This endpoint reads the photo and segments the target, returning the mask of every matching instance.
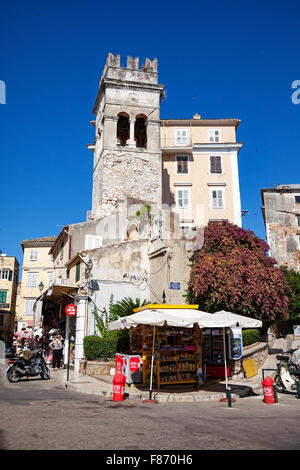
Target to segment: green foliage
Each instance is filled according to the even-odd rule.
[[[251,316],[263,320],[266,324],[275,321],[287,319],[289,314],[288,310],[289,300],[287,293],[290,289],[283,273],[275,265],[277,261],[267,256],[268,246],[264,241],[255,236],[252,231],[243,229],[227,222],[221,223],[209,223],[204,232],[204,246],[194,254],[191,259],[192,263],[187,294],[187,302],[200,304],[198,309],[209,312],[224,310],[246,316]]]
[[[84,337],[83,341],[84,351],[85,357],[89,360],[93,360],[99,357],[101,347],[100,345],[101,339],[100,337],[96,335],[91,335],[93,336],[88,336]]]
[[[283,267],[281,269],[288,283],[290,289],[286,289],[286,294],[289,299],[289,315],[291,320],[294,320],[298,318],[300,314],[300,274],[294,270]]]
[[[116,352],[127,353],[129,350],[129,334],[127,329],[121,330],[114,330],[110,331],[108,328],[108,323],[115,321],[120,317],[132,314],[134,309],[149,303],[146,299],[142,302],[138,298],[134,300],[130,297],[122,299],[114,304],[113,301],[113,295],[111,295],[108,310],[105,308],[98,313],[96,307],[94,312],[96,323],[96,327],[102,337],[95,335],[84,337],[84,353],[87,360],[101,359],[106,360],[115,356]]]
[[[109,337],[101,338],[97,335],[87,336],[84,339],[84,353],[87,360],[92,360],[101,359],[105,361],[115,357],[116,352],[127,353],[129,349],[129,339],[127,330],[125,335],[123,331],[117,333],[120,333],[114,337]]]
[[[151,223],[151,206],[146,204],[145,204],[141,206],[141,209],[136,212],[136,217],[140,219],[141,221],[145,221],[149,223]]]
[[[252,344],[258,342],[260,337],[259,331],[256,329],[244,329],[242,330],[243,346],[247,346]]]
[[[134,312],[133,310],[148,304],[150,302],[145,299],[142,303],[138,297],[134,301],[131,297],[127,297],[119,301],[118,301],[114,304],[111,305],[111,310],[110,310],[112,315],[118,317],[116,318],[122,317],[133,314]]]
[[[94,313],[96,322],[96,326],[102,337],[107,338],[113,338],[119,335],[117,330],[110,331],[108,328],[108,324],[118,319],[119,317],[117,314],[112,311],[113,301],[113,295],[111,295],[109,305],[109,311],[105,308],[101,311],[101,315],[98,314],[96,307],[95,308]]]

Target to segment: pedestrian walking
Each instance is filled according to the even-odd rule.
[[[55,337],[53,341],[49,344],[49,346],[53,353],[53,357],[52,366],[53,370],[60,368],[61,363],[63,346],[62,344],[60,335],[55,335]]]
[[[39,349],[41,347],[41,343],[39,335],[36,335],[33,341],[33,348],[35,349]]]

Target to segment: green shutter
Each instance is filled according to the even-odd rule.
[[[7,297],[7,291],[0,291],[0,303],[6,303]]]
[[[9,270],[9,276],[8,280],[11,281],[12,281],[12,279],[13,271],[11,270]]]
[[[76,273],[75,282],[79,281],[80,279],[80,262],[77,262],[76,265]]]

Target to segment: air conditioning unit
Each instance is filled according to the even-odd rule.
[[[93,212],[94,211],[90,210],[88,211],[87,212],[87,220],[92,220],[94,219]]]

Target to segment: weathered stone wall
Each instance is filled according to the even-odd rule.
[[[82,360],[81,362],[80,360],[79,373],[82,374],[92,376],[100,376],[105,375],[110,376],[111,374],[111,369],[115,367],[115,362],[114,360],[108,361],[92,361]]]
[[[295,203],[295,196],[300,196],[300,190],[289,188],[287,184],[287,190],[280,188],[272,190],[264,189],[264,210],[266,227],[268,243],[270,247],[270,256],[274,258],[280,266],[286,266],[290,269],[300,271],[300,255],[299,244],[300,228],[297,217],[300,216],[300,204]]]
[[[108,215],[117,211],[118,203],[120,199],[124,199],[126,195],[153,202],[159,203],[161,200],[161,163],[159,154],[153,155],[151,159],[141,151],[137,156],[136,152],[125,151],[123,152],[107,153],[103,154],[99,163],[97,173],[94,178],[94,185],[95,189],[93,206],[98,217],[103,217]]]
[[[245,375],[242,365],[243,361],[250,359],[254,359],[257,368],[261,367],[267,358],[268,356],[268,344],[259,342],[249,346],[243,347],[243,354],[241,360],[229,360],[228,362],[230,370],[232,380],[238,380],[246,376]]]

